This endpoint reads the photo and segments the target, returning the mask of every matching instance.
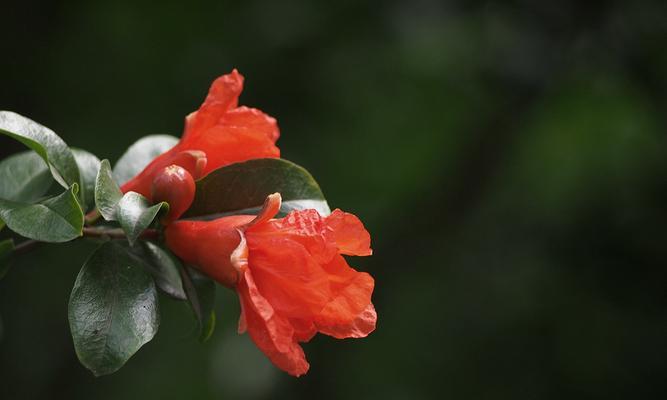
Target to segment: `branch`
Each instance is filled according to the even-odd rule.
[[[83,237],[98,238],[121,239],[125,239],[127,238],[123,230],[119,228],[108,229],[92,227],[83,227]],[[30,239],[20,243],[15,246],[11,254],[14,255],[18,255],[25,254],[41,244],[46,243],[39,241]],[[147,239],[155,239],[159,238],[159,231],[155,229],[147,229],[141,234],[140,238]]]
[[[122,229],[118,228],[109,229],[94,227],[83,227],[83,237],[101,238],[122,239],[126,239],[126,234]],[[159,236],[159,232],[154,229],[147,229],[141,234],[140,238],[149,239],[157,239]]]
[[[42,243],[42,242],[34,240],[28,240],[23,242],[16,245],[15,246],[11,254],[16,255],[23,254],[28,252]]]

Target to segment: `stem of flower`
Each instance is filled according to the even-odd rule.
[[[93,225],[101,216],[101,215],[97,209],[98,208],[95,208],[87,214],[86,214],[84,219],[86,224],[89,225]]]
[[[118,228],[107,229],[95,227],[83,227],[83,237],[96,238],[126,239],[125,233],[122,229]],[[45,242],[30,239],[15,245],[12,255],[18,255],[26,253]],[[159,231],[155,229],[147,229],[141,234],[140,238],[149,239],[155,239],[159,238]]]
[[[17,254],[15,255],[26,253],[38,246],[41,242],[34,240],[28,240],[23,242],[16,245],[13,250],[12,254]]]
[[[107,237],[113,239],[126,239],[126,234],[122,229],[118,228],[108,229],[96,227],[83,227],[83,237],[102,238]],[[159,237],[159,232],[154,229],[147,229],[141,234],[140,238],[149,239],[155,239]]]

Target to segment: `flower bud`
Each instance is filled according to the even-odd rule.
[[[170,206],[168,214],[162,220],[163,224],[168,224],[177,219],[188,209],[194,200],[195,192],[195,184],[192,175],[185,169],[177,165],[170,165],[157,173],[152,181],[151,192],[152,200],[155,202],[166,201]]]

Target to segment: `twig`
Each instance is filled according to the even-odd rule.
[[[101,238],[122,239],[126,239],[126,235],[124,231],[119,228],[107,229],[96,227],[83,227],[83,237]],[[159,232],[154,229],[147,229],[141,234],[140,238],[151,239],[155,239],[159,237]]]
[[[119,228],[107,229],[95,227],[83,227],[83,237],[96,238],[125,239],[127,238],[123,230]],[[27,253],[44,242],[30,239],[15,245],[11,255],[19,255]],[[149,239],[155,239],[159,238],[159,231],[152,229],[147,229],[141,234],[140,238]]]
[[[13,250],[12,254],[19,255],[19,254],[23,254],[28,252],[42,243],[42,242],[34,240],[28,240],[23,242],[16,245]]]
[[[88,225],[93,225],[101,216],[101,215],[96,207],[95,209],[91,211],[87,214],[85,216],[85,223]]]

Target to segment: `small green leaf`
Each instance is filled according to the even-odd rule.
[[[109,374],[118,370],[141,347],[153,338],[159,327],[159,309],[157,292],[153,280],[146,270],[115,241],[109,241],[98,248],[86,262],[79,273],[70,297],[69,306],[69,323],[77,355],[82,364],[97,376]]]
[[[53,180],[49,169],[47,165],[37,153],[33,151],[25,151],[13,155],[5,159],[0,162],[0,198],[2,199],[20,202],[34,202],[44,195],[49,189]]]
[[[149,201],[141,195],[135,192],[130,191],[124,195],[118,204],[116,217],[121,227],[125,232],[129,242],[132,245],[141,234],[153,221],[162,208],[168,212],[168,203],[162,202],[151,206]]]
[[[209,339],[215,329],[216,317],[214,309],[215,299],[216,285],[214,281],[194,269],[188,267],[181,269],[181,275],[183,279],[183,284],[187,297],[199,326],[199,340],[203,342]]]
[[[46,199],[35,204],[22,203],[0,199],[0,216],[11,230],[25,237],[46,242],[65,242],[81,236],[84,221],[83,212],[76,196],[78,185],[74,183],[70,189],[57,196]]]
[[[258,211],[268,195],[277,192],[281,194],[283,201],[281,212],[286,213],[292,210],[307,209],[315,209],[323,215],[330,215],[330,209],[318,185],[311,175],[303,168],[287,160],[266,158],[251,160],[226,166],[212,172],[196,182],[196,193],[194,202],[184,216],[189,217],[216,217],[227,214],[234,214]]]
[[[0,134],[4,134],[13,138],[19,141],[36,152],[49,166],[54,179],[66,189],[75,183],[79,184],[79,173],[75,159],[66,143],[57,135],[51,130],[27,118],[15,113],[7,111],[0,111]]]
[[[117,162],[114,168],[113,173],[114,178],[122,185],[131,179],[144,169],[153,159],[172,148],[178,143],[179,139],[173,136],[167,135],[150,135],[140,139],[128,148],[128,149]]]
[[[140,259],[143,265],[152,275],[158,288],[170,296],[180,300],[187,300],[180,273],[182,266],[179,260],[168,251],[162,248],[156,244],[148,241],[141,241],[138,246],[128,246],[127,250]]]
[[[101,215],[108,221],[115,221],[117,218],[117,207],[123,195],[118,185],[113,178],[111,172],[110,162],[106,159],[101,161],[100,167],[96,178],[94,198],[96,206]]]
[[[81,189],[79,195],[82,201],[82,204],[85,211],[91,209],[94,205],[94,198],[97,174],[100,168],[101,161],[93,154],[81,149],[72,148],[71,150],[78,166],[81,179]]]
[[[10,261],[9,259],[14,249],[14,243],[12,239],[8,239],[0,241],[0,280],[4,277],[8,271],[10,266]]]

